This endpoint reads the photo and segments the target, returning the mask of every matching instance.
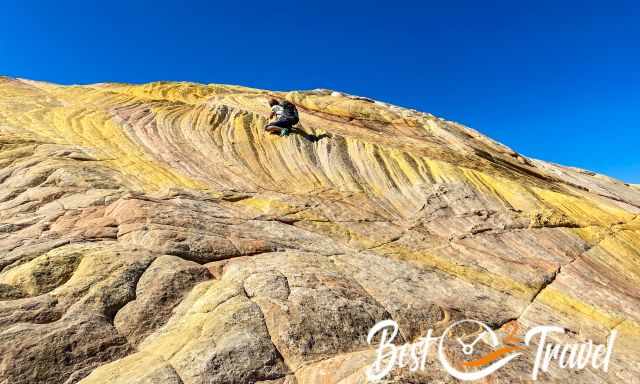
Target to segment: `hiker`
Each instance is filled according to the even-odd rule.
[[[264,127],[266,130],[273,133],[278,133],[279,131],[280,136],[286,136],[290,133],[293,126],[299,122],[298,113],[296,107],[288,101],[284,100],[280,102],[276,99],[272,98],[268,101],[272,111],[269,117],[270,121],[276,116],[276,121],[270,122]]]

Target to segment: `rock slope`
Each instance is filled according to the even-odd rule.
[[[0,77],[0,383],[365,383],[364,370],[375,358],[375,346],[367,344],[367,332],[377,321],[393,318],[400,326],[401,341],[414,341],[430,328],[440,332],[455,319],[475,318],[497,329],[514,322],[524,329],[536,325],[563,325],[572,339],[604,343],[612,330],[620,332],[608,373],[593,368],[579,371],[553,369],[539,377],[541,382],[638,383],[640,353],[640,189],[602,175],[529,159],[467,127],[426,114],[327,90],[281,93],[232,86],[180,83],[61,85]],[[283,138],[263,133],[269,96],[283,97],[299,106],[302,132]],[[400,369],[385,379],[387,383],[456,382],[435,364],[418,373]],[[522,359],[485,378],[491,382],[509,383],[528,379],[532,359]]]

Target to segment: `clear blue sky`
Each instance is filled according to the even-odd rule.
[[[640,1],[385,1],[218,1],[7,1],[0,7],[0,74],[64,83],[85,83],[109,81],[140,82],[159,80],[184,80],[208,83],[226,83],[280,90],[327,88],[363,95],[424,111],[469,125],[529,156],[603,172],[630,182],[640,183]]]

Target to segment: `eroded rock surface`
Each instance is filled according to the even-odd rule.
[[[379,320],[394,319],[400,326],[399,342],[414,342],[432,328],[437,335],[455,320],[468,318],[482,321],[501,332],[508,323],[523,328],[552,324],[564,326],[568,333],[553,339],[604,342],[614,329],[620,333],[608,371],[552,369],[540,377],[540,382],[633,383],[640,375],[640,189],[603,175],[526,158],[469,128],[423,113],[326,90],[280,93],[231,86],[170,83],[67,86],[0,77],[0,383],[260,383],[366,383],[365,369],[375,360],[375,347],[366,342],[368,330]],[[262,132],[270,96],[284,97],[298,106],[304,133],[282,138]],[[386,383],[456,382],[430,353],[423,372],[398,369],[386,378]],[[533,362],[524,357],[486,378],[491,382],[506,383],[528,380]]]

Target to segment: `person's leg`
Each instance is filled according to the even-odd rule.
[[[283,119],[282,131],[280,132],[280,136],[288,136],[292,129],[293,125],[295,125],[298,121],[298,119],[292,118],[287,118]]]
[[[285,119],[280,119],[276,121],[269,124],[270,126],[274,126],[282,128],[284,128],[288,127],[288,121]]]
[[[286,119],[281,119],[283,118],[280,119],[266,124],[265,129],[266,129],[269,127],[273,127],[284,128],[288,126],[288,123]]]
[[[281,131],[283,122],[282,119],[280,119],[275,121],[267,123],[264,128],[266,132],[274,133],[278,133]]]
[[[281,128],[280,133],[281,136],[286,136],[291,132],[291,128],[297,121],[296,119],[282,118],[274,122],[269,123],[264,129],[269,130],[269,127],[276,127]]]

